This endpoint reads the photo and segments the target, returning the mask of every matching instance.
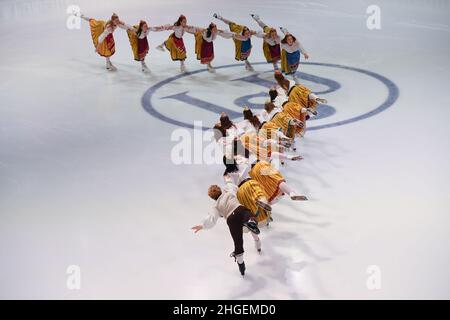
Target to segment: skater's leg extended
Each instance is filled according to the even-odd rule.
[[[285,182],[282,182],[279,186],[280,190],[284,193],[288,195],[293,200],[307,200],[307,197],[299,195]]]
[[[267,26],[260,18],[259,16],[255,14],[251,14],[251,17],[257,22],[260,27],[264,30]]]
[[[233,22],[223,17],[216,13],[214,13],[213,16],[215,18],[222,21],[227,24],[233,23]]]

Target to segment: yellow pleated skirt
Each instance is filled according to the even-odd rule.
[[[279,171],[274,168],[271,164],[265,161],[258,161],[253,167],[250,171],[249,174],[250,177],[258,182],[261,186],[267,195],[269,202],[275,199],[280,193],[280,184],[285,181],[284,177],[280,173]]]
[[[278,112],[269,122],[271,122],[276,126],[282,129],[283,133],[289,138],[293,138],[295,134],[295,129],[290,123],[290,122],[293,118],[287,113],[283,111],[282,112]]]
[[[112,34],[108,35],[103,42],[99,46],[98,39],[105,29],[106,22],[101,20],[90,19],[89,22],[92,40],[97,53],[104,57],[111,57],[115,52],[115,43],[114,38]]]
[[[303,85],[299,84],[297,84],[291,88],[288,94],[288,101],[297,103],[306,108],[310,108],[314,110],[315,110],[317,106],[317,102],[314,100],[309,99],[309,94],[313,92],[308,88]]]
[[[236,194],[238,200],[241,204],[249,209],[252,213],[256,215],[256,220],[260,223],[264,221],[268,218],[269,214],[264,210],[257,207],[256,202],[259,198],[261,200],[263,199],[268,200],[267,194],[266,194],[261,186],[256,180],[250,179],[242,184],[238,189]]]
[[[165,46],[170,53],[172,61],[184,61],[186,58],[186,50],[185,48],[183,39],[176,38],[175,34],[173,32],[165,42]]]
[[[261,144],[262,140],[260,136],[255,133],[246,133],[241,136],[240,139],[245,149],[246,149],[251,153],[259,160],[267,160],[269,159],[271,154],[271,150],[268,148],[261,146]]]

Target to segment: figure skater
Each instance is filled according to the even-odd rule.
[[[97,20],[87,17],[80,13],[74,12],[74,15],[78,16],[83,19],[89,22],[92,40],[95,48],[95,50],[98,54],[106,59],[106,69],[109,71],[115,71],[118,69],[111,63],[110,58],[115,52],[115,43],[113,34],[117,27],[124,29],[126,29],[125,25],[119,18],[117,14],[113,13],[109,21],[105,21],[101,20]]]
[[[142,20],[136,25],[132,26],[126,25],[127,31],[128,36],[135,61],[141,61],[141,68],[142,72],[146,73],[150,72],[150,71],[145,62],[145,58],[149,51],[149,46],[148,42],[147,37],[150,31],[162,31],[165,29],[162,27],[149,27],[146,21]]]
[[[289,33],[287,29],[280,27],[280,31],[281,30],[285,36],[281,42],[281,47],[282,51],[281,56],[281,71],[287,75],[292,75],[295,82],[298,82],[298,79],[296,75],[296,72],[299,66],[300,59],[300,55],[303,54],[306,60],[310,58],[308,54],[300,42],[293,35]]]
[[[240,204],[236,196],[236,189],[234,185],[228,184],[223,190],[217,185],[211,185],[208,190],[208,196],[215,201],[215,203],[209,215],[203,220],[202,224],[192,227],[192,230],[196,233],[204,229],[211,229],[216,223],[219,217],[223,217],[227,222],[234,244],[234,250],[230,256],[235,258],[242,276],[245,276],[245,265],[243,257],[244,253],[243,242],[243,227],[247,227],[251,232],[257,235],[260,233],[255,217],[249,209]]]
[[[235,45],[235,59],[238,61],[244,61],[246,70],[250,71],[254,71],[254,70],[248,59],[251,53],[252,46],[251,42],[251,38],[253,35],[262,38],[265,36],[261,33],[257,33],[256,31],[250,30],[247,26],[241,25],[236,24],[236,23],[224,18],[216,13],[213,16],[213,17],[222,21],[227,24],[228,24],[230,31],[236,34],[233,38]]]
[[[183,37],[185,32],[195,34],[196,32],[203,31],[203,29],[196,27],[187,25],[187,19],[184,15],[180,15],[177,21],[173,25],[169,25],[161,26],[166,30],[171,30],[173,31],[168,38],[168,39],[158,46],[156,48],[159,50],[164,51],[165,47],[170,53],[171,57],[173,61],[180,61],[180,71],[183,73],[187,72],[184,62],[186,58],[186,49],[184,44]]]
[[[214,23],[210,23],[210,25],[206,29],[202,31],[198,31],[195,35],[195,50],[197,57],[201,64],[206,64],[209,72],[213,73],[216,71],[211,64],[214,58],[214,46],[213,42],[217,37],[217,35],[227,38],[238,37],[234,34],[223,30],[219,30]]]
[[[274,70],[278,70],[278,63],[281,58],[281,50],[280,48],[281,38],[278,34],[275,28],[270,27],[265,24],[259,17],[259,16],[255,14],[251,14],[251,16],[258,24],[262,28],[264,33],[263,42],[263,52],[267,62],[273,64]]]

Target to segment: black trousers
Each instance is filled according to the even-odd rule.
[[[243,206],[239,206],[227,219],[227,223],[229,227],[230,232],[234,242],[234,254],[237,255],[244,253],[243,244],[243,223],[247,222],[251,219],[255,219],[255,217],[249,209]]]

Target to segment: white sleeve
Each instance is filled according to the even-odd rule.
[[[217,221],[219,217],[219,213],[217,209],[214,206],[211,211],[207,217],[205,217],[202,223],[203,229],[210,229],[215,226]]]
[[[303,55],[307,54],[306,50],[304,48],[300,42],[301,41],[296,40],[296,45],[297,47]]]
[[[227,181],[226,180],[226,184],[224,188],[223,187],[223,192],[229,192],[235,195],[236,195],[238,188],[233,182]]]
[[[192,26],[186,26],[184,29],[185,31],[189,33],[194,34],[199,31],[201,31],[201,28]]]
[[[219,32],[218,30],[218,35],[219,35],[224,38],[229,39],[233,37],[234,33],[220,30]]]
[[[265,33],[261,32],[255,32],[257,33],[253,34],[253,36],[264,39],[266,35]]]
[[[105,28],[105,29],[101,35],[99,36],[98,41],[99,44],[103,42],[105,39],[110,33],[110,31],[109,30]]]
[[[239,34],[233,33],[232,37],[237,40],[244,41],[246,41],[250,38]]]
[[[122,24],[117,24],[118,27],[125,30],[134,29],[134,28],[124,23]]]
[[[260,114],[261,119],[264,121],[269,121],[269,115],[266,110],[263,109]]]

